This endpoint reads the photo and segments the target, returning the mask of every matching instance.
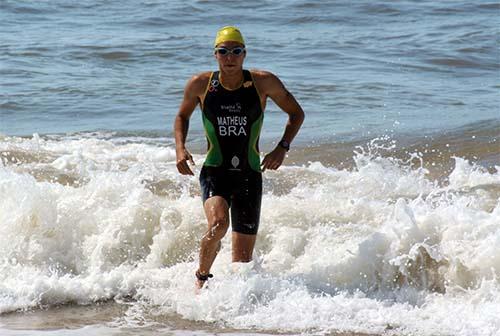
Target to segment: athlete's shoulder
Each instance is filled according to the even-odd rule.
[[[212,74],[212,72],[210,71],[204,71],[206,72],[201,72],[193,76],[189,81],[189,83],[193,83],[191,84],[196,85],[206,86],[206,85],[210,79],[210,77]]]
[[[255,80],[266,80],[276,78],[278,77],[271,72],[265,70],[255,69],[251,69],[249,70]]]
[[[271,72],[263,70],[258,70],[252,69],[250,71],[257,87],[263,93],[268,93],[283,86],[280,79],[276,75]]]
[[[212,73],[211,71],[204,71],[206,72],[201,72],[192,76],[191,79],[191,80],[196,81],[208,81]]]
[[[196,92],[203,92],[208,84],[212,72],[208,71],[207,72],[203,72],[193,75],[189,80],[186,86],[189,90],[192,90]]]
[[[275,85],[281,83],[280,79],[276,75],[269,71],[252,69],[250,71],[254,80],[260,84],[267,85]]]

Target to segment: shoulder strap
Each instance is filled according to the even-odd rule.
[[[219,80],[220,71],[214,71],[213,73],[212,71],[212,76],[211,80]]]
[[[200,100],[200,104],[202,109],[203,110],[205,99],[209,90],[209,89],[211,85],[212,80],[213,80],[214,73],[213,71],[210,75],[209,79],[206,86],[204,93]]]
[[[251,74],[249,70],[243,70],[243,75],[245,83],[247,81],[253,81],[252,75]]]

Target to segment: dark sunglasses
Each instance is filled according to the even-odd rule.
[[[215,48],[215,52],[222,56],[225,56],[231,54],[238,56],[242,55],[244,53],[245,49],[244,47],[236,47],[232,49],[230,49],[223,47],[217,47],[219,48]]]

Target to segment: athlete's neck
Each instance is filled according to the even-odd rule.
[[[243,70],[240,71],[233,74],[231,74],[221,71],[220,73],[220,77],[219,79],[222,85],[226,88],[232,90],[239,88],[243,82],[244,77],[243,74]]]

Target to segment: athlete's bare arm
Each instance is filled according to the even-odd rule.
[[[194,175],[187,162],[189,162],[194,165],[193,158],[185,146],[189,125],[189,120],[196,107],[203,97],[210,77],[210,71],[193,76],[187,83],[184,92],[184,96],[174,123],[174,130],[176,146],[176,152],[177,168],[180,173],[184,175]]]
[[[289,143],[291,143],[303,123],[304,117],[304,113],[301,107],[290,92],[285,87],[279,78],[270,72],[262,71],[253,71],[252,73],[254,76],[257,88],[261,96],[261,100],[265,104],[265,99],[269,97],[286,113],[288,114],[288,119],[282,139]],[[272,169],[270,170],[278,169],[281,165],[286,155],[286,150],[280,146],[277,146],[273,151],[266,155],[261,164],[263,169]]]

